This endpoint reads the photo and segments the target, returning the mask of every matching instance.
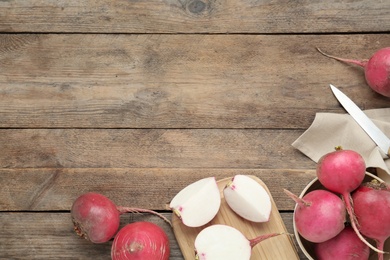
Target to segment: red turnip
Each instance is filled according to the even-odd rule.
[[[286,194],[294,200],[297,204],[294,214],[294,223],[298,232],[302,237],[311,242],[318,243],[323,242],[332,238],[339,234],[344,228],[346,214],[346,210],[343,202],[337,195],[325,190],[315,190],[308,193],[302,198],[299,198],[288,190],[284,190]]]
[[[117,209],[115,204],[109,198],[97,193],[86,193],[76,199],[72,206],[71,215],[75,230],[78,235],[89,240],[94,243],[102,243],[106,242],[112,238],[118,230],[120,221],[120,213]]]
[[[117,206],[111,200],[99,193],[89,192],[78,197],[74,202],[71,209],[71,217],[74,225],[74,229],[78,235],[94,243],[103,243],[109,241],[115,234],[119,228],[120,220],[120,215],[129,212],[151,213],[160,217],[168,223],[171,223],[165,217],[158,213],[151,210]]]
[[[129,224],[119,230],[114,239],[111,251],[111,258],[114,260],[165,260],[169,259],[170,252],[169,241],[167,236],[163,229],[157,225],[150,222],[135,222],[130,224]]]
[[[379,50],[374,53],[369,60],[360,60],[346,59],[333,56],[325,53],[318,48],[317,49],[319,52],[328,57],[344,62],[354,64],[360,66],[364,68],[365,76],[368,85],[375,91],[383,96],[390,97],[390,47],[386,47]]]
[[[351,260],[365,260],[369,259],[370,252],[369,247],[362,242],[358,237],[355,232],[351,227],[347,226],[335,237],[331,239],[324,242],[320,243],[314,245],[314,250],[317,260],[332,260],[336,259]]]
[[[378,249],[383,251],[385,240],[390,237],[390,190],[385,183],[380,183],[377,179],[360,186],[352,195],[354,203],[354,211],[359,223],[359,230],[364,235],[375,240]],[[383,259],[383,254],[379,253],[379,259]]]
[[[320,182],[325,188],[342,196],[353,228],[358,236],[364,243],[378,253],[380,251],[368,243],[365,239],[359,232],[355,215],[353,210],[352,203],[351,192],[358,188],[364,179],[366,170],[365,161],[359,153],[351,150],[344,150],[339,147],[336,147],[336,151],[331,152],[322,156],[318,162],[316,173]]]

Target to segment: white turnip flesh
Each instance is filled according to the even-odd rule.
[[[269,195],[265,188],[259,183],[249,176],[245,175],[235,175],[228,183],[223,190],[224,197],[227,203],[232,210],[240,216],[250,221],[255,222],[267,222],[270,216],[272,207],[271,200]]]
[[[248,240],[240,231],[233,227],[221,224],[216,224],[207,227],[200,232],[197,236],[194,243],[196,256],[195,260],[238,260],[236,259],[245,260],[249,260],[251,255],[252,248],[263,240],[283,234],[281,233],[272,233],[259,236],[253,239]]]
[[[346,206],[347,212],[350,218],[351,225],[359,238],[368,246],[376,252],[384,252],[379,250],[370,244],[361,234],[357,226],[357,223],[352,204],[351,192],[358,188],[365,178],[366,168],[365,162],[362,156],[354,150],[344,150],[340,147],[336,147],[336,151],[331,152],[326,154],[319,159],[316,170],[317,176],[321,184],[327,189],[341,195]]]
[[[381,183],[376,180],[371,181],[371,182],[363,184],[351,195],[354,203],[354,211],[359,224],[359,229],[362,234],[376,241],[376,245],[379,250],[383,251],[385,242],[390,236],[390,189],[385,183]],[[379,260],[383,259],[383,254],[379,252],[378,258]]]
[[[119,230],[114,239],[111,250],[111,256],[112,260],[168,260],[170,253],[169,240],[163,229],[154,223],[142,221],[143,222],[136,222],[128,224]]]
[[[366,82],[372,90],[386,97],[390,97],[390,47],[386,47],[379,50],[374,53],[369,60],[362,60],[346,59],[327,54],[318,48],[317,49],[320,53],[328,57],[344,62],[357,65],[364,68]]]
[[[206,177],[188,185],[178,192],[171,201],[169,206],[177,217],[181,220],[183,224],[189,227],[199,227],[204,225],[211,221],[217,214],[220,208],[221,200],[220,192],[215,177]]]
[[[326,190],[314,190],[308,193],[302,198],[300,198],[284,188],[284,192],[297,203],[297,204],[294,214],[294,220],[295,226],[298,232],[302,237],[311,242],[318,243],[323,242],[332,238],[339,234],[343,230],[346,216],[346,210],[343,202],[340,197]]]
[[[369,247],[362,242],[351,227],[347,226],[335,237],[322,243],[318,243],[314,245],[314,250],[317,260],[333,260],[337,259],[348,260],[365,260],[369,259],[370,252]]]

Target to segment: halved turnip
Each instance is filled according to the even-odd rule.
[[[257,222],[268,222],[270,215],[272,206],[270,197],[265,188],[256,181],[250,177],[245,175],[235,175],[232,179],[226,186],[223,191],[225,199],[230,208],[240,216],[250,221]]]
[[[215,224],[217,225],[212,225],[202,230],[197,236],[194,243],[195,247],[196,255],[195,259],[200,260],[236,260],[238,259],[243,260],[250,259],[252,248],[263,240],[276,236],[281,235],[281,233],[273,233],[264,235],[248,240],[240,231],[233,227],[221,224]]]
[[[220,192],[215,177],[209,177],[197,181],[185,187],[174,197],[170,203],[170,207],[176,215],[180,218],[184,225],[191,227],[198,227],[206,224],[212,220],[215,217],[219,210],[221,202]]]

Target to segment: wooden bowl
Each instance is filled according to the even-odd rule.
[[[315,243],[308,241],[301,236],[298,232],[295,225],[295,210],[297,206],[296,204],[294,211],[293,220],[293,222],[294,234],[297,241],[298,245],[306,257],[310,260],[315,260],[316,258],[314,252],[314,245]],[[301,193],[299,197],[301,198],[311,191],[319,189],[325,189],[323,185],[319,182],[318,178],[315,178],[307,185]],[[382,182],[384,181],[382,180],[376,176],[370,173],[366,172],[366,176],[364,180],[364,182],[368,182],[372,180],[372,179],[376,179]],[[390,252],[390,239],[388,239],[385,244],[384,249],[385,250],[383,251]],[[378,259],[377,254],[370,249],[370,260]],[[370,242],[374,245],[376,244],[372,241],[368,240]]]

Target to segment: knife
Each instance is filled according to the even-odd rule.
[[[337,88],[330,83],[330,87],[333,93],[339,102],[344,108],[358,124],[368,135],[377,145],[383,153],[382,155],[386,157],[390,157],[390,140],[371,120],[355,103],[342,92]]]

